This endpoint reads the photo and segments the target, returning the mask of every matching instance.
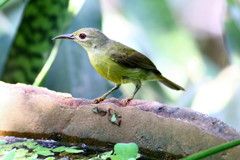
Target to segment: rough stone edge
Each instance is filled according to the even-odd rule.
[[[235,139],[240,139],[240,133],[236,130],[225,123],[221,121],[216,118],[191,110],[193,109],[185,108],[171,107],[165,104],[162,104],[158,102],[149,101],[143,100],[132,100],[127,106],[123,106],[119,101],[120,100],[115,98],[111,98],[106,100],[101,104],[108,103],[112,103],[120,107],[137,107],[146,112],[151,112],[156,114],[162,117],[170,118],[192,124],[200,129],[204,132],[210,134],[215,135],[228,141],[237,140]],[[92,104],[91,103],[91,100],[80,98],[74,98],[69,94],[57,92],[48,89],[43,87],[37,87],[30,85],[23,84],[19,83],[15,85],[13,84],[8,84],[0,81],[0,87],[6,87],[14,89],[18,89],[20,93],[21,92],[27,95],[44,95],[49,96],[56,100],[55,102],[60,105],[72,107],[76,108]],[[151,102],[151,107],[148,107],[148,104]]]

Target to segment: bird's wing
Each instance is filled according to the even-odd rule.
[[[112,60],[124,66],[134,68],[139,68],[152,71],[153,72],[159,74],[161,74],[157,69],[156,67],[151,60],[144,55],[128,47],[120,49],[116,50],[112,53],[110,55]]]

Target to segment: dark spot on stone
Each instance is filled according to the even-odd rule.
[[[191,120],[195,120],[197,118],[195,117],[191,117]]]
[[[165,108],[163,107],[158,107],[157,111],[160,112],[166,111],[165,110]]]
[[[214,125],[218,122],[214,121],[213,120],[212,125]]]

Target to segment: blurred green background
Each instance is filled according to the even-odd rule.
[[[132,47],[148,56],[156,65],[162,74],[185,88],[186,92],[179,92],[171,90],[155,82],[144,83],[141,89],[137,94],[136,99],[154,100],[174,106],[191,108],[197,111],[211,115],[220,119],[237,129],[240,130],[240,0],[181,0],[154,0],[150,1],[142,0],[45,0],[38,1],[30,0],[0,0],[0,80],[11,83],[23,83],[32,84],[46,61],[56,42],[50,39],[60,34],[70,33],[82,27],[92,27],[100,29],[110,38]],[[58,49],[57,57],[42,84],[43,86],[56,91],[70,93],[75,97],[79,97],[91,99],[100,96],[114,85],[103,78],[93,69],[84,50],[78,45],[71,41],[63,40]],[[111,95],[118,98],[128,97],[133,91],[135,85],[127,84],[122,86],[120,90]]]

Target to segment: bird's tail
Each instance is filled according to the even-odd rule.
[[[184,92],[185,89],[179,85],[166,78],[161,75],[160,79],[159,80],[159,81],[168,87],[175,90],[183,90]]]

